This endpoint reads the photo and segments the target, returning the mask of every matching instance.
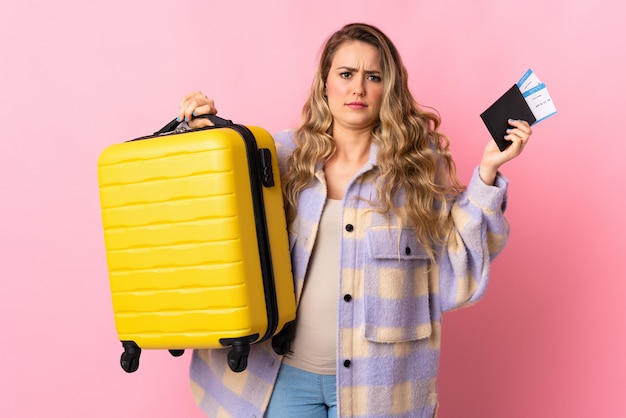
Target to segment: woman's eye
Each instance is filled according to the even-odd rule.
[[[351,77],[351,73],[349,72],[344,72],[340,73],[340,75],[341,78],[346,78],[346,79]]]
[[[379,82],[381,81],[381,77],[376,75],[370,75],[368,78],[370,81]]]

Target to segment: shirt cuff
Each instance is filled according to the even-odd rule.
[[[499,173],[496,176],[495,184],[492,186],[485,184],[479,176],[479,168],[476,167],[473,174],[467,189],[469,198],[475,205],[488,210],[504,209],[506,205],[508,184],[508,180],[504,176]]]

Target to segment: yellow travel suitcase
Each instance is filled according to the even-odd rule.
[[[272,338],[275,351],[282,354],[288,351],[296,308],[284,209],[274,142],[269,133],[258,127],[247,127],[211,115],[215,127],[183,132],[168,132],[178,125],[174,120],[153,135],[110,146],[101,153],[97,162],[105,246],[116,329],[124,349],[121,359],[121,368],[130,373],[138,369],[141,349],[168,349],[176,357],[186,349],[231,347],[228,357],[229,367],[236,372],[245,371],[250,345]]]

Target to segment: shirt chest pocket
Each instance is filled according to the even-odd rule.
[[[366,241],[369,260],[364,275],[364,337],[370,341],[390,343],[417,340],[429,337],[432,333],[430,307],[429,271],[430,263],[428,255],[415,237],[415,230],[408,228],[391,228],[383,226],[369,228],[366,232]]]

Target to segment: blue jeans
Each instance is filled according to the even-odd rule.
[[[265,417],[270,418],[337,418],[336,386],[336,375],[320,375],[282,364],[276,382]]]

